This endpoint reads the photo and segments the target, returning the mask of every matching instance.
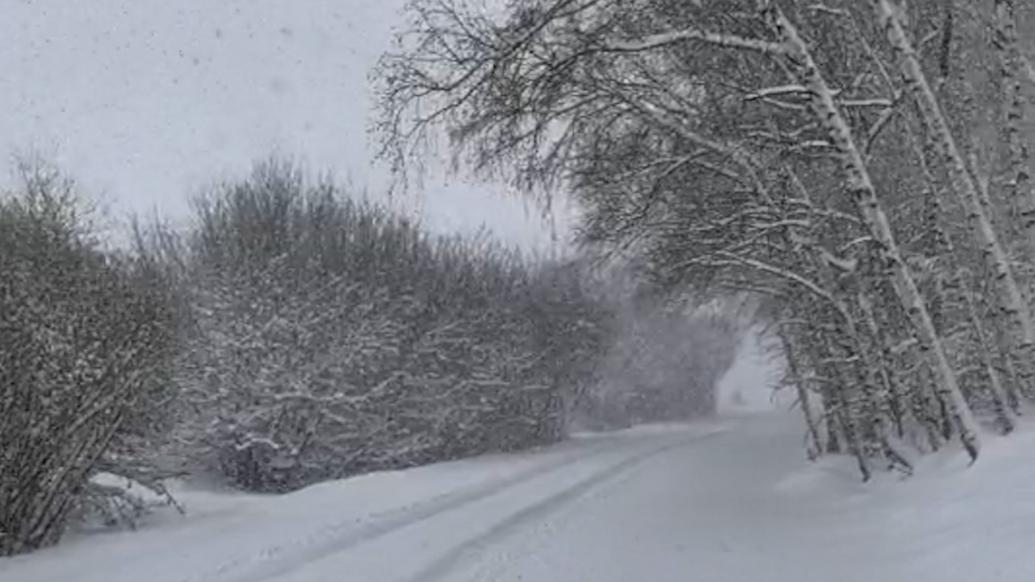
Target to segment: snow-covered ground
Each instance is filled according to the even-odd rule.
[[[47,582],[372,581],[595,581],[876,581],[1035,581],[1035,560],[1028,548],[1035,537],[1035,468],[1029,458],[1035,447],[1035,429],[989,443],[979,464],[969,469],[962,455],[950,453],[924,458],[916,475],[908,480],[887,474],[867,485],[860,484],[850,462],[833,458],[811,465],[802,458],[802,431],[793,413],[750,406],[743,413],[728,405],[721,419],[684,426],[642,427],[606,435],[581,435],[558,446],[516,455],[498,455],[328,483],[279,497],[206,492],[181,486],[178,494],[190,511],[185,518],[168,511],[156,515],[138,531],[73,536],[57,548],[0,562],[2,582]],[[745,389],[748,369],[760,379],[773,374],[750,342],[722,388],[724,398]],[[753,393],[730,401],[763,403],[759,381]]]
[[[395,580],[414,576],[461,548],[504,526],[520,528],[624,472],[652,456],[715,433],[714,425],[694,427],[646,427],[609,435],[587,435],[548,449],[515,455],[498,455],[395,472],[380,473],[319,485],[281,497],[204,492],[180,488],[177,496],[189,508],[186,518],[169,511],[137,531],[73,536],[57,548],[13,559],[0,559],[0,581],[58,580],[147,582],[229,580]]]
[[[77,533],[55,548],[0,561],[0,582],[432,581],[783,581],[1035,581],[1035,492],[1035,428],[1026,427],[1006,441],[990,437],[978,465],[968,468],[962,455],[950,452],[922,459],[916,475],[905,481],[891,474],[861,485],[851,463],[836,458],[809,465],[803,458],[803,430],[784,398],[769,398],[775,372],[758,344],[748,341],[721,388],[720,419],[684,426],[643,427],[606,435],[581,435],[561,445],[515,455],[499,455],[326,483],[281,497],[216,492],[182,484],[175,491],[189,513],[161,510],[134,532]],[[81,180],[91,194],[105,196],[115,209],[184,214],[186,195],[219,178],[242,174],[253,160],[275,151],[300,155],[316,170],[327,168],[376,194],[387,185],[385,169],[370,165],[372,150],[365,137],[372,103],[366,77],[377,56],[388,46],[403,0],[90,0],[1,0],[0,36],[6,41],[0,59],[0,155],[37,149]],[[516,199],[486,194],[484,185],[448,183],[432,179],[425,201],[409,201],[433,229],[450,232],[489,223],[498,235],[528,246],[547,246],[547,228]]]

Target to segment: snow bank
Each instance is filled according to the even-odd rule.
[[[978,464],[971,468],[958,450],[922,458],[913,478],[884,474],[863,485],[849,459],[827,458],[811,465],[803,459],[801,426],[791,414],[752,414],[697,426],[643,427],[615,434],[580,437],[562,445],[517,455],[499,455],[326,483],[280,497],[200,491],[181,484],[178,492],[191,511],[185,518],[162,512],[137,532],[75,536],[60,547],[0,562],[2,582],[228,582],[369,582],[648,581],[652,582],[721,581],[865,582],[898,580],[944,582],[987,580],[1026,582],[1035,579],[1035,561],[1028,548],[1035,535],[1035,497],[1030,494],[1035,468],[1028,460],[1035,445],[1035,426],[1007,439],[990,439]]]
[[[519,454],[493,455],[399,471],[381,472],[320,484],[283,496],[245,494],[199,489],[187,483],[175,483],[170,489],[188,512],[183,517],[168,507],[145,520],[137,531],[81,532],[71,534],[59,546],[16,558],[0,559],[0,579],[4,582],[54,582],[67,580],[107,582],[169,582],[272,579],[296,571],[300,566],[337,554],[348,554],[362,560],[383,560],[400,536],[420,524],[431,523],[433,538],[441,539],[455,528],[435,525],[447,515],[479,502],[486,507],[464,513],[465,531],[489,527],[542,500],[649,451],[714,428],[682,426],[651,430],[642,428],[591,437],[576,437],[565,443]],[[367,546],[376,541],[383,546],[371,554]],[[366,568],[375,570],[385,565],[365,563]],[[467,534],[462,531],[455,543],[460,544]],[[372,574],[359,580],[381,580]],[[333,567],[329,571],[336,577],[340,571]],[[401,552],[418,549],[398,547]],[[388,533],[397,535],[383,542]],[[424,561],[434,561],[434,552]]]
[[[878,474],[873,483],[862,485],[850,459],[829,457],[785,476],[774,487],[786,504],[809,505],[816,516],[836,516],[834,535],[851,537],[864,548],[879,541],[880,552],[872,552],[868,559],[846,569],[870,573],[871,580],[958,581],[991,580],[1025,582],[1035,579],[1035,559],[1031,553],[1031,542],[1035,537],[1035,495],[1031,494],[1035,470],[1029,459],[1035,447],[1035,425],[1029,425],[1007,438],[987,435],[981,458],[971,467],[965,454],[956,448],[920,458],[913,477],[890,473]]]

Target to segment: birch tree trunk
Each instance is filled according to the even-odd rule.
[[[888,392],[887,399],[890,416],[894,425],[896,435],[901,439],[904,435],[904,412],[906,408],[904,404],[904,391],[890,364],[890,350],[886,336],[876,318],[873,303],[861,290],[858,295],[858,303],[865,319],[869,333],[873,338],[878,350],[879,367],[877,371]]]
[[[847,449],[855,458],[863,480],[868,481],[872,474],[866,449],[866,444],[861,437],[859,425],[852,402],[852,395],[856,393],[847,373],[846,367],[838,356],[835,347],[841,347],[837,337],[823,337],[816,347],[825,377],[836,381],[829,392],[833,406],[827,410],[827,414],[831,415],[842,435]]]
[[[1007,178],[1004,184],[1004,197],[1010,203],[1016,230],[1023,240],[1023,247],[1028,253],[1035,252],[1035,187],[1031,184],[1029,172],[1030,152],[1022,136],[1021,127],[1024,117],[1024,104],[1021,83],[1023,65],[1016,25],[1014,0],[995,0],[996,19],[994,46],[999,62],[999,77],[1003,94],[1002,117],[1002,131],[1007,153]]]
[[[936,97],[923,71],[917,54],[902,25],[899,15],[889,0],[872,0],[878,19],[899,60],[907,91],[912,94],[931,133],[935,144],[945,158],[952,186],[962,197],[974,226],[983,257],[990,271],[994,273],[999,287],[1004,309],[1019,339],[1019,351],[1023,359],[1030,361],[1035,353],[1035,329],[1028,304],[1017,282],[1013,268],[993,226],[987,204],[957,145]]]
[[[908,314],[920,342],[930,358],[932,368],[937,376],[937,385],[965,449],[972,459],[976,459],[981,448],[978,425],[961,390],[955,373],[950,364],[941,340],[936,331],[915,279],[904,261],[887,216],[882,207],[868,170],[851,129],[836,103],[834,96],[797,29],[773,3],[765,9],[772,26],[779,34],[788,51],[788,57],[809,96],[810,105],[819,122],[825,127],[840,157],[848,182],[847,186],[870,233],[880,246],[881,257],[891,273],[892,283],[899,300]]]
[[[789,178],[802,203],[811,212],[808,221],[810,242],[807,246],[815,264],[818,280],[829,291],[843,322],[841,334],[847,336],[848,341],[843,345],[846,352],[855,352],[857,362],[854,366],[866,401],[866,421],[874,436],[883,444],[888,443],[887,428],[883,413],[890,417],[896,433],[902,435],[902,419],[898,389],[884,357],[885,346],[872,312],[872,302],[868,296],[863,274],[859,272],[859,261],[846,261],[820,246],[817,241],[821,239],[821,233],[816,231],[811,214],[816,211],[811,194],[795,171],[788,169]],[[871,342],[865,340],[855,321],[855,316],[849,304],[854,303],[862,313]],[[837,275],[831,265],[836,262],[854,263],[853,267]],[[883,395],[877,389],[878,385],[884,388]],[[874,353],[871,357],[871,344]]]
[[[928,209],[925,226],[930,238],[927,252],[936,262],[938,271],[935,275],[945,283],[936,286],[938,305],[946,305],[944,286],[955,287],[972,332],[980,340],[982,350],[994,349],[997,357],[1001,357],[1004,364],[1003,374],[993,365],[990,369],[984,359],[986,355],[992,361],[991,353],[981,355],[990,380],[990,391],[999,392],[994,384],[998,383],[1005,393],[1011,410],[1018,411],[1018,390],[1032,395],[1031,383],[1034,379],[1030,373],[1031,366],[1022,364],[1022,369],[1030,371],[1024,375],[1019,375],[1015,370],[1011,334],[997,329],[992,344],[988,344],[985,326],[967,274],[958,269],[944,264],[946,260],[951,261],[959,257],[952,239],[943,227],[945,209],[938,191],[939,185],[929,164],[932,146],[926,136],[918,136],[910,125],[906,124],[905,133],[919,165],[924,183]],[[982,185],[982,197],[986,204],[990,204],[987,191]],[[942,334],[942,328],[935,318],[936,329]],[[996,373],[996,379],[991,378]]]
[[[782,344],[788,367],[788,371],[795,386],[805,422],[813,447],[809,454],[810,458],[822,454],[823,450],[822,440],[812,406],[812,400],[809,393],[809,388],[801,377],[796,355],[791,341],[781,329],[777,334]]]
[[[981,364],[989,381],[989,390],[995,409],[995,413],[1004,433],[1012,432],[1015,423],[1011,417],[1010,402],[1015,399],[1010,398],[992,359],[993,348],[987,341],[988,336],[974,300],[972,291],[970,288],[968,272],[961,272],[957,276],[967,315],[972,331],[975,336],[975,344]]]

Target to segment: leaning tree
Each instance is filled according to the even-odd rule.
[[[899,445],[904,439],[926,450],[957,438],[975,459],[984,418],[1009,431],[1021,396],[1031,396],[1031,364],[1035,333],[1028,295],[1028,265],[1015,254],[1027,245],[1026,152],[1020,131],[1025,55],[1015,33],[1019,7],[998,1],[995,10],[947,2],[916,2],[908,8],[890,0],[806,2],[787,1],[561,0],[512,2],[498,14],[455,0],[417,0],[410,4],[411,26],[379,68],[383,151],[401,175],[442,136],[471,170],[502,175],[533,194],[568,189],[586,210],[582,233],[587,240],[634,249],[648,259],[653,275],[668,285],[749,290],[772,300],[775,329],[786,347],[789,375],[804,403],[814,450],[848,450],[867,476],[875,462],[909,469]],[[972,104],[986,84],[973,75],[981,58],[998,58],[1002,90],[993,94],[1009,123],[1002,132],[988,131]],[[988,139],[1005,143],[994,160],[980,154]],[[990,44],[978,32],[986,20],[1000,32]]]

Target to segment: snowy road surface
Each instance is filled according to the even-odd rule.
[[[1029,493],[1032,471],[1015,458],[1035,441],[1031,434],[990,446],[990,460],[968,471],[957,454],[926,459],[922,474],[904,483],[886,475],[882,482],[862,486],[844,460],[808,466],[801,458],[801,428],[784,415],[758,415],[680,427],[646,427],[609,435],[587,436],[534,453],[488,457],[326,483],[281,498],[182,491],[191,509],[187,517],[165,515],[137,532],[79,535],[54,549],[0,562],[0,582],[77,581],[81,582],[394,581],[716,581],[1035,580],[1035,560],[1026,549],[1035,535],[1035,497]]]

